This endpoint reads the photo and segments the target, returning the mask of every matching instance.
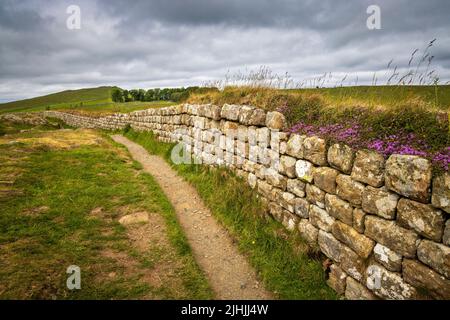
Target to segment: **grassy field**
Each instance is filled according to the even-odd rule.
[[[76,110],[98,112],[130,112],[136,110],[172,105],[173,103],[169,101],[141,102],[116,103],[111,100],[111,91],[113,87],[99,87],[97,88],[91,88],[75,90],[69,90],[39,97],[7,103],[0,104],[0,113],[15,112],[26,112],[41,111],[49,109],[52,110]]]
[[[441,110],[445,111],[450,109],[450,85],[424,86],[398,86],[393,85],[389,86],[368,86],[346,87],[331,88],[303,89],[292,90],[292,91],[307,94],[320,93],[329,104],[334,104],[338,106],[344,106],[357,105],[375,107],[386,107],[384,108],[394,107],[402,103],[406,103],[412,101],[421,101],[431,109]]]
[[[246,254],[255,268],[260,274],[267,288],[272,291],[281,299],[336,299],[337,297],[333,290],[326,285],[320,256],[317,251],[310,248],[303,242],[298,234],[287,232],[283,226],[274,220],[263,218],[261,214],[264,209],[252,190],[239,178],[232,173],[224,169],[211,169],[197,165],[171,165],[182,176],[195,186],[199,193],[214,215],[227,229],[233,237],[237,240],[240,250]],[[150,133],[138,133],[131,130],[127,132],[126,136],[145,147],[150,153],[161,155],[170,163],[170,150],[173,145],[157,142]]]
[[[194,94],[187,100],[193,103],[205,103],[209,102],[221,105],[225,103],[232,103],[251,104],[269,110],[274,110],[281,106],[280,101],[290,95],[295,96],[300,96],[308,98],[312,96],[319,97],[328,105],[339,108],[356,107],[354,106],[388,109],[397,107],[404,104],[413,103],[425,105],[428,109],[433,111],[440,110],[445,111],[450,109],[450,85],[424,86],[392,86],[352,86],[329,88],[289,89],[274,89],[255,87],[228,87],[221,91],[215,92],[214,91],[203,94]]]
[[[131,160],[126,150],[112,142],[107,136],[88,130],[59,130],[55,131],[31,131],[0,137],[0,235],[0,299],[206,299],[212,297],[212,292],[191,254],[190,248],[179,226],[170,203],[152,177],[141,172],[139,165]],[[66,267],[77,264],[81,269],[81,290],[70,291],[66,287]],[[149,217],[149,223],[126,226],[118,223],[118,218],[138,212],[147,212]]]
[[[100,87],[96,88],[91,88],[76,90],[69,90],[43,96],[24,100],[0,104],[0,113],[11,112],[34,111],[40,111],[49,108],[53,109],[60,108],[80,107],[81,103],[83,107],[95,105],[106,105],[111,102],[111,93],[112,87]]]
[[[288,94],[300,95],[308,97],[312,95],[319,95],[327,104],[343,108],[354,106],[389,108],[414,101],[425,105],[431,110],[441,110],[445,111],[450,109],[450,85],[426,86],[392,86],[354,86],[331,88],[293,89],[286,90],[240,87],[233,87],[227,88],[223,91],[210,91],[206,93],[192,95],[188,101],[192,102],[211,103],[221,104],[226,103],[233,103],[252,104],[265,109],[275,109],[279,107],[274,98]],[[35,98],[0,104],[0,113],[31,111],[40,111],[49,108],[53,110],[68,109],[87,111],[99,111],[128,112],[148,108],[169,106],[175,102],[167,101],[141,102],[140,101],[121,103],[112,102],[111,97],[112,87],[91,88],[65,91]]]

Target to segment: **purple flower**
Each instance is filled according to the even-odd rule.
[[[413,133],[400,132],[370,140],[364,139],[364,133],[372,132],[372,128],[363,128],[357,123],[315,125],[307,124],[304,122],[299,122],[291,127],[287,132],[303,134],[309,136],[317,136],[337,142],[342,142],[356,149],[363,148],[367,148],[378,152],[388,158],[391,154],[412,155],[419,156],[430,159],[436,166],[448,171],[450,164],[450,145],[437,152],[433,152],[428,144],[422,139]]]

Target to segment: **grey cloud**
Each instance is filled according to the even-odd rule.
[[[60,89],[102,85],[117,85],[130,88],[135,87],[198,85],[201,81],[221,77],[225,72],[266,65],[281,73],[286,71],[299,80],[330,72],[340,75],[348,73],[370,82],[370,75],[377,70],[380,75],[392,57],[400,68],[405,67],[412,49],[425,47],[430,39],[439,38],[431,53],[435,55],[434,65],[444,80],[450,76],[450,23],[447,16],[450,11],[450,2],[443,0],[417,1],[376,1],[370,0],[356,1],[233,0],[223,1],[213,0],[131,1],[107,0],[50,1],[36,0],[18,1],[2,0],[0,6],[0,99],[7,100],[23,98]],[[65,8],[74,2],[81,6],[82,14],[82,29],[77,31],[67,30]],[[366,7],[371,4],[379,4],[382,10],[382,30],[371,31],[366,28]]]

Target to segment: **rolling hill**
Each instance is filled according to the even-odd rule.
[[[62,109],[82,107],[105,105],[112,104],[111,95],[111,91],[113,87],[99,87],[97,88],[90,88],[75,90],[68,90],[43,96],[23,100],[0,104],[0,113],[11,112],[34,111],[38,111],[48,109]]]
[[[160,101],[144,102],[136,101],[124,103],[113,102],[111,98],[111,91],[114,87],[103,86],[96,88],[89,88],[74,90],[68,90],[43,96],[23,100],[0,104],[0,114],[14,112],[28,112],[48,110],[62,110],[66,109],[84,111],[105,113],[120,112],[130,112],[136,110],[158,107],[168,106],[174,104],[172,101]]]

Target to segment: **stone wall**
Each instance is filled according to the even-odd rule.
[[[46,116],[56,117],[75,127],[110,129],[121,129],[128,125],[138,131],[153,131],[159,140],[166,142],[181,142],[174,156],[186,162],[193,155],[194,161],[205,164],[226,166],[234,170],[247,181],[251,188],[255,189],[267,205],[268,212],[290,230],[297,229],[302,237],[312,246],[318,247],[331,261],[328,284],[339,293],[350,299],[420,299],[425,298],[450,299],[450,175],[447,173],[433,179],[430,161],[416,156],[392,155],[386,161],[381,155],[369,150],[354,150],[343,144],[328,145],[322,138],[283,133],[286,125],[283,115],[277,112],[268,112],[248,106],[226,105],[222,107],[211,105],[180,105],[161,109],[151,109],[124,114],[117,114],[101,118],[93,118],[52,111],[45,112]]]

